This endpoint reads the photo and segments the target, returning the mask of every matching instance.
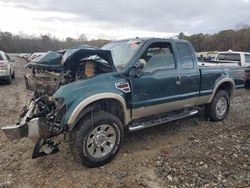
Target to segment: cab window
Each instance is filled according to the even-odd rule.
[[[180,65],[182,69],[193,69],[194,67],[194,62],[191,50],[188,44],[184,43],[179,43],[177,44],[177,48],[179,55],[180,61]]]
[[[155,43],[151,44],[144,54],[142,58],[144,65],[144,71],[147,72],[152,72],[156,70],[167,69],[175,69],[176,67],[175,59],[174,56],[171,44],[169,43],[161,42],[157,42],[159,43]]]
[[[249,63],[250,65],[250,55],[248,53],[247,55],[246,53],[245,58],[246,63]]]

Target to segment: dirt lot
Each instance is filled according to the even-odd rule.
[[[224,122],[214,123],[207,121],[203,116],[182,120],[164,125],[133,133],[127,134],[121,151],[118,155],[116,159],[109,164],[100,168],[90,169],[80,166],[73,160],[68,147],[68,143],[62,143],[60,152],[54,155],[32,160],[31,156],[34,144],[29,139],[23,139],[20,141],[8,141],[2,132],[0,132],[0,188],[5,187],[107,187],[246,187],[250,186],[250,92],[248,91],[243,96],[235,98],[232,102],[231,109],[229,116]],[[6,125],[15,123],[19,112],[23,106],[29,101],[29,96],[24,86],[24,81],[21,73],[23,70],[24,61],[17,58],[17,79],[10,85],[0,84],[0,127]]]

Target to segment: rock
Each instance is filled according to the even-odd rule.
[[[237,158],[238,158],[238,155],[237,154],[233,154],[234,157]]]
[[[204,163],[203,168],[208,168],[208,166],[209,165],[205,164]]]
[[[225,177],[228,177],[231,173],[229,171],[225,171],[224,174]]]
[[[156,165],[157,167],[161,167],[162,165],[161,161],[156,161]]]
[[[168,175],[170,173],[172,169],[171,168],[168,164],[169,163],[165,163],[163,166],[163,171],[167,173]]]
[[[170,182],[171,181],[173,180],[172,176],[168,175],[167,178]]]

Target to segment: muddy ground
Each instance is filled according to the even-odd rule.
[[[243,96],[235,98],[232,102],[230,114],[226,120],[222,122],[216,123],[209,122],[202,116],[181,120],[145,130],[133,133],[127,133],[122,149],[116,158],[109,164],[100,168],[91,169],[81,166],[74,162],[69,150],[68,143],[62,143],[60,152],[56,154],[37,159],[31,159],[34,144],[29,139],[23,139],[20,141],[8,141],[2,132],[0,132],[0,188],[5,187],[99,187],[246,187],[250,186],[250,93],[248,90]],[[30,96],[25,89],[24,84],[24,80],[22,76],[24,61],[17,57],[16,80],[10,85],[0,84],[0,127],[6,125],[15,123],[22,106],[28,103]]]

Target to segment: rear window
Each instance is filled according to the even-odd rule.
[[[0,54],[0,61],[4,60],[2,56],[2,54]]]
[[[246,54],[245,57],[245,59],[246,63],[250,63],[250,55]]]
[[[217,56],[217,60],[232,61],[240,62],[241,58],[240,60],[240,54],[234,53],[221,53]]]

